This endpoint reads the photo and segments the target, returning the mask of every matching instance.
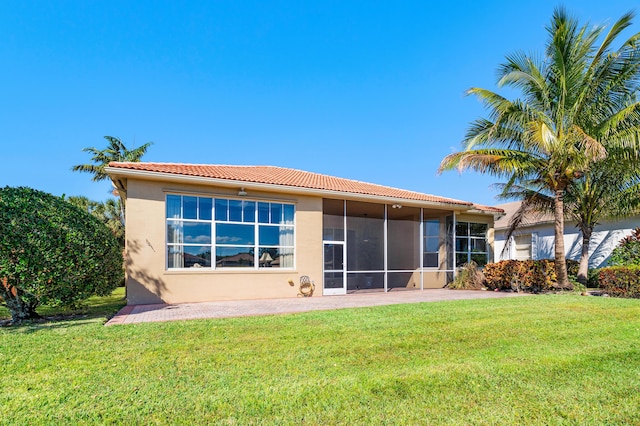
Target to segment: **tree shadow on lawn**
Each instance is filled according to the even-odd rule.
[[[0,327],[7,332],[12,332],[24,334],[29,334],[41,331],[60,329],[69,329],[73,327],[84,326],[95,322],[96,319],[103,319],[102,323],[106,322],[108,319],[101,315],[96,315],[92,316],[86,315],[71,315],[67,316],[59,315],[60,316],[45,317],[41,319],[25,321],[20,324],[11,325],[10,320],[4,322],[9,323],[7,324],[0,323]]]
[[[39,325],[58,322],[100,318],[103,318],[105,322],[112,318],[122,307],[126,305],[126,299],[121,295],[122,289],[118,287],[111,295],[105,296],[93,296],[75,309],[54,307],[45,305],[41,306],[36,309],[41,318],[23,321],[23,324],[12,324],[10,313],[5,307],[1,307],[0,312],[0,327],[17,327],[21,325]]]

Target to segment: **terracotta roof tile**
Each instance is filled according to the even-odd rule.
[[[472,203],[458,200],[364,182],[304,171],[293,169],[271,166],[254,166],[212,165],[168,163],[132,162],[111,162],[108,167],[114,168],[188,176],[230,180],[251,183],[258,183],[312,189],[334,191],[420,201],[468,206],[472,207]]]
[[[478,204],[474,204],[473,207],[478,210],[483,211],[495,213],[505,213],[505,212],[502,208]]]

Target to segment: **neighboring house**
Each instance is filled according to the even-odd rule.
[[[554,259],[554,219],[552,214],[532,214],[525,217],[521,225],[512,235],[506,250],[503,251],[505,244],[505,238],[511,219],[522,203],[518,201],[495,206],[504,210],[505,215],[495,221],[495,247],[496,259],[500,260],[511,259],[523,260],[534,259]],[[606,266],[612,251],[624,237],[630,234],[632,230],[640,225],[640,216],[635,216],[622,220],[606,220],[596,226],[590,240],[589,255],[589,268],[595,268]],[[582,234],[573,221],[566,220],[564,226],[564,236],[565,254],[567,258],[579,261],[582,247]]]
[[[126,201],[126,246],[127,298],[129,304],[167,303],[288,297],[297,297],[300,276],[307,275],[317,284],[314,296],[343,294],[359,291],[389,291],[443,287],[453,276],[454,265],[461,265],[472,259],[483,265],[493,259],[493,221],[502,210],[462,201],[292,169],[264,166],[237,166],[154,163],[111,163],[106,170]]]

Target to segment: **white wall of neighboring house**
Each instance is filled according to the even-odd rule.
[[[495,258],[499,260],[516,259],[524,260],[528,257],[530,259],[554,259],[554,222],[546,221],[538,223],[526,225],[515,231],[511,238],[511,243],[507,250],[503,250],[505,245],[505,236],[507,229],[495,227]],[[609,258],[613,250],[623,238],[631,234],[632,230],[640,226],[640,215],[617,221],[613,220],[605,221],[595,227],[590,243],[589,252],[590,256],[589,267],[596,268],[607,266]],[[565,254],[568,259],[580,260],[582,246],[582,236],[579,230],[573,222],[565,222],[565,231],[564,236]]]

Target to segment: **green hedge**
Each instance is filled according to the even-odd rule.
[[[487,289],[495,290],[512,290],[530,292],[534,293],[545,292],[557,289],[556,285],[557,281],[555,269],[555,262],[551,259],[545,259],[541,260],[526,260],[522,261],[514,260],[506,260],[485,265],[483,272],[485,276]],[[579,263],[571,260],[567,260],[568,275],[573,276],[577,275]]]
[[[602,289],[611,296],[615,297],[634,298],[640,298],[640,266],[615,266],[611,267],[602,268],[599,273],[599,282]]]
[[[40,305],[47,304],[51,306],[75,307],[92,295],[105,296],[110,294],[122,280],[124,275],[122,251],[110,229],[95,217],[60,198],[44,192],[24,187],[0,187],[0,278],[5,279],[0,286],[0,303],[9,309],[14,323],[39,317],[35,309]]]

